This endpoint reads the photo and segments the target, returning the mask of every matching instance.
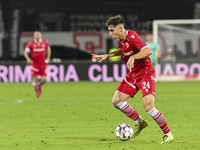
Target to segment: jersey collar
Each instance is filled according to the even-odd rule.
[[[42,39],[40,39],[39,42],[40,44],[42,41]],[[35,38],[34,41],[36,43],[38,43]]]
[[[120,42],[123,43],[127,40],[128,41],[129,41],[128,36],[128,30],[126,30],[126,38],[122,41],[119,39]]]

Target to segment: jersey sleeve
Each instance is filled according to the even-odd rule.
[[[46,48],[47,50],[50,49],[50,46],[48,41],[46,41]]]
[[[29,42],[26,47],[25,50],[25,51],[30,52],[31,52],[32,46],[31,42]]]
[[[141,50],[147,47],[148,47],[146,43],[142,40],[138,34],[134,31],[130,37],[130,41],[134,47],[135,47],[139,50]]]

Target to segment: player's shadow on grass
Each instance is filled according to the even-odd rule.
[[[139,140],[137,139],[136,141],[135,138],[131,138],[130,140],[126,141],[119,140],[116,138],[109,138],[111,139],[106,138],[90,137],[58,137],[64,139],[70,140],[74,139],[72,140],[80,140],[92,142],[92,141],[97,142],[104,142],[108,144],[110,143],[114,143],[127,142],[136,142],[142,144],[157,144],[159,143],[153,140],[145,140],[145,141],[141,139]]]
[[[111,139],[105,138],[91,137],[58,137],[60,138],[72,140],[71,139],[77,140],[75,139],[83,140],[96,141],[103,141],[101,142],[105,141],[106,142],[107,141],[108,142],[112,141],[113,143],[114,141],[118,142],[121,140],[119,140],[116,138],[117,139],[113,138]]]

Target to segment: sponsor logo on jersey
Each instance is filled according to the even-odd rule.
[[[44,48],[34,48],[33,51],[36,52],[41,52],[45,50]]]
[[[128,51],[130,52],[124,53],[125,56],[129,56],[129,55],[133,54],[133,51]]]
[[[127,49],[129,47],[129,43],[127,41],[126,43]]]

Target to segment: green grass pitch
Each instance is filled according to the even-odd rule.
[[[145,111],[142,104],[142,93],[138,92],[134,98],[126,100],[141,116],[149,121],[149,127],[143,130],[139,136],[128,141],[118,141],[114,133],[117,126],[121,123],[128,123],[134,128],[134,122],[112,106],[111,99],[120,82],[98,82],[80,81],[82,82],[54,83],[48,83],[42,87],[43,91],[40,99],[35,99],[35,92],[32,87],[31,83],[0,83],[0,150],[162,150],[182,150],[186,149],[191,150],[196,150],[200,149],[200,114],[199,110],[200,102],[200,81],[170,82],[158,82],[156,85],[156,93],[155,104],[156,108],[162,112],[165,117],[172,132],[175,138],[173,142],[167,145],[160,145],[158,144],[162,139],[163,134],[158,126],[153,120]]]

